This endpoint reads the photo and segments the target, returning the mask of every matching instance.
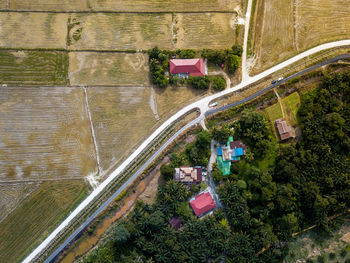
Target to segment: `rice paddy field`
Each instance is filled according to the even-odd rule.
[[[103,10],[108,10],[128,12],[128,11],[139,12],[165,12],[204,11],[233,11],[237,8],[242,6],[245,1],[239,0],[173,0],[175,1],[167,0],[101,0],[88,0],[91,9],[100,11]]]
[[[93,49],[94,50],[129,50],[150,49],[156,45],[162,49],[171,49],[171,32],[172,14],[127,14],[123,13],[117,14],[107,14],[99,13],[97,14],[88,14],[76,15],[71,18],[80,23],[79,26],[82,30],[79,37],[72,41],[70,48],[72,49],[85,50]]]
[[[197,14],[193,13],[180,13],[175,15],[175,29],[174,37],[175,47],[178,49],[186,48],[199,49],[209,48],[218,49],[230,48],[235,42],[237,13],[201,13]]]
[[[15,85],[69,85],[68,74],[68,55],[66,52],[52,51],[28,51],[6,50],[0,50],[0,84]]]
[[[152,128],[156,123],[156,119],[151,107],[152,103],[151,90],[149,87],[96,87],[87,89],[88,98],[91,115],[97,141],[102,170],[106,171],[128,154],[130,154],[131,150],[138,144],[143,137],[149,134]]]
[[[67,14],[37,13],[20,13],[12,12],[8,13],[4,12],[0,12],[0,47],[13,48],[66,48],[67,22]]]
[[[19,10],[52,11],[85,11],[89,10],[89,5],[87,0],[31,0],[8,0],[9,4],[9,8],[7,9],[14,10]]]
[[[142,53],[131,54],[125,53],[107,53],[85,52],[71,52],[69,55],[69,77],[71,85],[86,85],[90,86],[97,85],[112,85],[116,86],[121,85],[126,85],[141,86],[150,85],[149,80],[148,56]]]
[[[34,191],[9,215],[0,223],[0,262],[18,262],[26,251],[34,247],[39,239],[42,239],[52,231],[53,227],[63,219],[68,213],[72,207],[82,200],[88,192],[87,188],[84,181],[79,180],[75,181],[53,182],[46,182],[42,184]]]
[[[347,0],[284,0],[286,1],[272,0],[267,1],[261,0],[256,0],[256,5],[257,9],[254,16],[255,27],[252,28],[251,42],[253,62],[251,66],[251,74],[256,74],[292,56],[305,50],[326,42],[349,38],[350,36],[350,6]]]
[[[73,178],[82,178],[96,171],[96,158],[89,123],[87,116],[84,94],[82,88],[48,87],[2,87],[0,99],[0,183],[4,181],[13,181]]]

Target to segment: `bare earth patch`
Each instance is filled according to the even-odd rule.
[[[66,48],[67,23],[67,14],[56,14],[34,13],[0,13],[0,47],[23,48]]]
[[[122,53],[107,53],[85,52],[71,52],[69,55],[69,77],[71,85],[100,85],[98,86],[107,85],[142,85],[140,86],[149,85],[149,77],[148,56],[141,53],[132,54]]]

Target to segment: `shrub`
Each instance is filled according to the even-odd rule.
[[[234,45],[232,47],[233,54],[240,57],[242,56],[243,50],[242,46],[238,44]]]
[[[324,255],[319,255],[317,258],[317,262],[320,263],[324,263],[325,262],[325,258]]]
[[[336,258],[336,254],[334,253],[330,253],[329,255],[329,259],[332,260],[334,260]]]
[[[177,50],[176,52],[180,58],[185,59],[190,59],[195,57],[195,51],[191,49],[185,49],[183,50]]]
[[[227,69],[228,73],[233,74],[237,69],[239,67],[240,59],[237,55],[228,55],[227,58]]]
[[[345,249],[343,249],[340,254],[340,255],[343,259],[347,254],[347,250]]]
[[[245,190],[247,187],[247,185],[245,181],[243,180],[238,180],[237,182],[237,186],[241,189]]]
[[[208,76],[202,77],[196,77],[190,76],[188,79],[188,84],[194,88],[196,89],[200,89],[204,90],[209,88],[210,82]]]
[[[213,89],[217,91],[221,91],[225,89],[226,85],[226,82],[224,78],[219,76],[215,76],[217,77],[214,77],[213,82],[213,86],[212,84]]]

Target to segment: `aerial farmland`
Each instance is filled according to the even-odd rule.
[[[0,2],[0,135],[0,208],[3,212],[0,216],[0,262],[18,262],[26,255],[107,175],[109,171],[129,155],[150,133],[179,108],[208,93],[185,87],[170,87],[166,90],[152,86],[150,82],[147,50],[157,46],[164,50],[186,49],[201,50],[205,48],[224,49],[242,41],[242,35],[239,31],[238,19],[245,12],[246,0],[166,1],[154,0],[150,1],[92,0],[67,1],[49,0],[9,0]],[[18,219],[25,216],[19,229]],[[11,238],[4,238],[11,233]]]

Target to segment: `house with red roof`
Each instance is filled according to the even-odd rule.
[[[198,195],[190,200],[190,204],[193,210],[197,217],[200,217],[204,215],[213,210],[216,206],[216,205],[210,193],[211,192],[205,192]]]
[[[196,76],[203,76],[207,75],[206,65],[205,60],[201,58],[200,59],[196,58],[198,59],[171,59],[170,62],[170,74],[175,75],[177,75],[181,77]]]

